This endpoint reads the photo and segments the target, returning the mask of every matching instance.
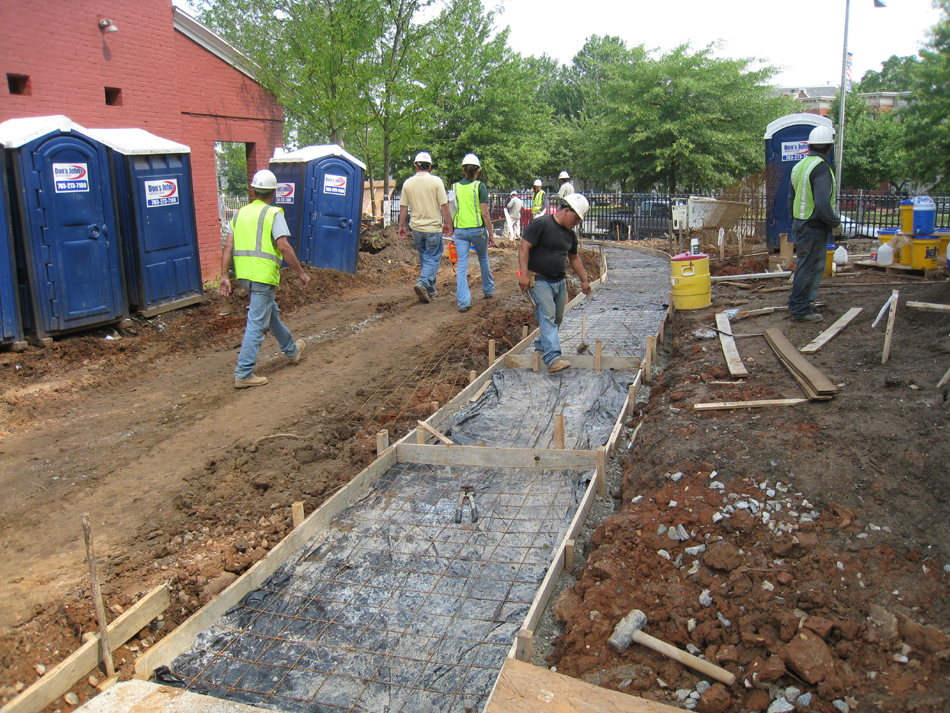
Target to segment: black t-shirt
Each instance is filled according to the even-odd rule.
[[[532,245],[528,261],[528,269],[536,273],[538,278],[551,282],[559,281],[565,277],[567,268],[567,254],[576,255],[578,251],[578,242],[575,232],[564,227],[557,223],[553,215],[548,214],[531,221],[523,232],[522,239]]]

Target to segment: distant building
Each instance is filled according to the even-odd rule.
[[[816,87],[775,87],[772,96],[788,96],[799,102],[803,112],[829,116],[831,110],[832,102],[838,97],[839,86],[818,86]],[[863,100],[871,113],[875,116],[882,112],[907,107],[912,96],[912,92],[870,92],[853,95]]]
[[[283,144],[283,106],[252,77],[252,66],[234,47],[167,0],[112,0],[104,5],[80,0],[73,2],[20,2],[0,12],[0,69],[7,83],[0,86],[0,122],[14,118],[63,114],[85,128],[139,128],[191,147],[199,251],[204,279],[213,279],[220,271],[221,237],[214,147],[216,142],[241,142],[246,146],[248,172],[267,167],[275,148]]]

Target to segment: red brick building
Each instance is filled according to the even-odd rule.
[[[246,73],[236,68],[242,58],[232,46],[166,0],[45,0],[33,2],[1,1],[0,6],[0,70],[6,85],[0,85],[0,122],[13,118],[62,114],[86,128],[140,128],[191,147],[199,248],[203,276],[207,281],[219,275],[221,238],[216,177],[214,142],[245,142],[250,173],[267,166],[275,148],[283,144],[283,110],[280,104]]]

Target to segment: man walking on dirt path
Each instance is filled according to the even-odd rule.
[[[508,211],[509,221],[507,227],[509,227],[509,233],[508,237],[511,239],[520,239],[521,235],[521,218],[523,207],[523,202],[516,191],[512,191],[510,195],[510,199],[505,209]]]
[[[229,271],[233,256],[236,277],[250,296],[246,328],[236,366],[234,386],[239,389],[265,385],[269,379],[253,374],[257,356],[263,341],[266,330],[270,329],[285,356],[293,363],[300,362],[306,344],[303,339],[294,340],[289,330],[281,323],[275,296],[280,280],[280,265],[283,260],[296,272],[305,291],[311,277],[304,271],[288,239],[290,233],[282,209],[273,205],[277,184],[276,176],[270,170],[260,170],[254,176],[250,185],[256,200],[239,210],[232,220],[223,251],[219,293],[227,297],[231,294]]]
[[[420,260],[420,276],[413,288],[421,303],[428,303],[437,296],[436,283],[438,270],[443,250],[443,236],[451,238],[454,232],[446,191],[442,180],[430,174],[432,162],[431,156],[426,152],[419,152],[415,158],[414,163],[416,174],[405,181],[401,193],[399,220],[399,236],[407,239],[406,221],[408,210],[412,211],[409,225]]]
[[[532,200],[532,213],[533,219],[538,217],[547,213],[549,205],[548,198],[542,187],[542,183],[540,179],[535,179],[533,186],[534,193]]]
[[[452,186],[458,200],[458,210],[454,218],[454,238],[457,251],[456,299],[459,312],[467,312],[471,307],[471,294],[468,282],[468,270],[470,247],[475,249],[480,268],[482,292],[485,299],[493,298],[495,287],[489,264],[488,249],[491,245],[492,226],[488,206],[488,190],[483,182],[476,180],[480,170],[480,161],[475,154],[469,153],[462,160],[463,178]]]
[[[792,217],[792,236],[797,256],[793,285],[788,304],[791,320],[799,322],[822,322],[824,317],[813,309],[826,263],[827,247],[834,237],[842,235],[841,221],[834,208],[835,182],[833,170],[828,160],[834,145],[834,130],[825,126],[817,126],[808,134],[809,153],[792,169],[788,205],[789,212]]]
[[[560,172],[558,179],[560,185],[557,196],[562,199],[574,193],[575,189],[570,181],[570,174],[565,170]]]
[[[562,200],[556,213],[533,220],[524,231],[519,250],[519,287],[528,294],[535,307],[535,315],[540,327],[540,337],[534,341],[535,350],[542,352],[542,360],[551,374],[570,367],[570,362],[563,358],[559,338],[559,327],[562,321],[567,300],[566,269],[568,261],[581,282],[581,290],[587,296],[592,290],[583,263],[578,253],[578,239],[574,229],[583,219],[590,205],[582,194],[574,193]]]

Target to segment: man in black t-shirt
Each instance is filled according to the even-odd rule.
[[[556,213],[542,216],[534,220],[525,228],[519,250],[519,287],[528,293],[535,307],[535,315],[540,327],[540,337],[534,341],[535,350],[542,352],[542,359],[551,374],[570,367],[571,363],[562,357],[558,333],[567,300],[566,271],[568,262],[580,280],[583,293],[589,296],[591,288],[581,259],[578,254],[578,241],[574,228],[582,221],[589,207],[587,199],[581,194],[575,193],[563,198]]]

